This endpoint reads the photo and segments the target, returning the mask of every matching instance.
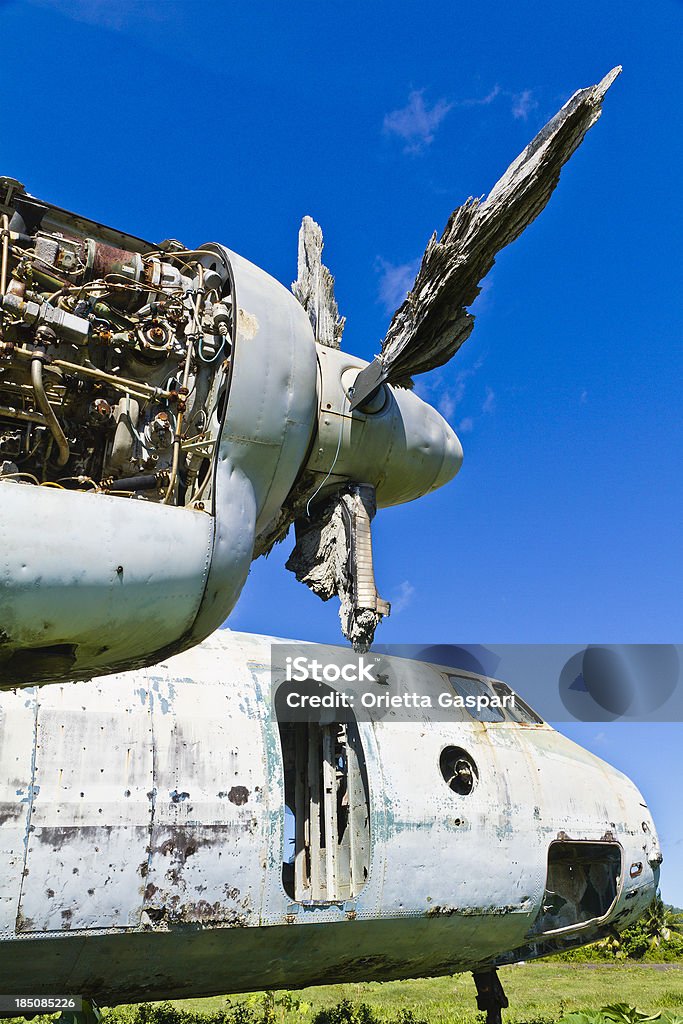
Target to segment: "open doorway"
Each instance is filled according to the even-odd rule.
[[[288,895],[297,902],[340,902],[357,895],[366,883],[370,866],[370,815],[367,773],[357,722],[350,711],[344,710],[344,721],[329,721],[329,713],[309,710],[304,721],[279,721],[285,785],[285,835],[282,872],[283,885]],[[279,691],[276,705],[283,708]]]

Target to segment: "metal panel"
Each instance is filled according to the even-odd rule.
[[[34,735],[36,726],[37,700],[35,688],[5,695],[0,706],[0,818],[0,933],[14,931],[23,875],[33,782]]]
[[[349,837],[350,881],[351,894],[356,895],[361,891],[366,882],[370,859],[370,822],[369,807],[366,803],[365,790],[361,773],[360,760],[363,751],[359,751],[360,739],[355,728],[349,730],[347,751],[348,763],[348,788],[350,812],[348,826]]]
[[[317,422],[316,351],[311,325],[303,308],[295,297],[277,281],[242,257],[226,249],[235,274],[237,297],[240,310],[234,367],[225,425],[220,444],[221,450],[253,480],[258,514],[257,533],[265,527],[278,512],[302,467],[312,434]]]
[[[204,513],[103,495],[16,484],[3,483],[0,494],[0,685],[13,686],[24,680],[12,674],[12,662],[6,660],[15,648],[39,648],[66,643],[75,644],[75,664],[61,674],[76,677],[104,671],[124,662],[129,665],[177,640],[195,619],[204,588],[205,576],[213,541],[214,519]],[[56,526],[67,521],[76,528],[56,535]]]
[[[530,778],[511,731],[494,733],[479,723],[424,722],[419,729],[416,722],[382,722],[375,725],[384,772],[385,794],[390,816],[382,907],[407,914],[421,913],[436,917],[457,914],[479,919],[481,930],[498,935],[502,944],[522,943],[530,922],[539,908],[545,877],[545,850],[540,843],[539,821],[533,831],[533,801],[528,801],[528,814],[523,807],[529,796]],[[471,754],[478,767],[479,781],[467,797],[453,792],[444,781],[438,764],[442,749],[452,744]],[[438,849],[438,871],[434,866]],[[408,892],[404,880],[411,879]]]
[[[37,721],[34,778],[26,867],[17,922],[18,933],[93,928],[123,928],[139,925],[141,901],[140,866],[147,858],[151,791],[153,787],[152,736],[149,710],[144,701],[144,689],[136,691],[135,677],[113,677],[99,684],[52,686],[41,689]]]
[[[224,658],[203,653],[182,656],[194,670],[194,679],[184,678],[180,686],[176,675],[158,676],[158,669],[149,669],[155,752],[154,789],[155,795],[148,867],[145,873],[144,921],[164,928],[180,923],[197,922],[206,927],[233,927],[259,923],[267,828],[263,802],[264,778],[260,723],[246,711],[237,681],[238,666]]]

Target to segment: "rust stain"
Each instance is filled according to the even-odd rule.
[[[182,829],[176,828],[171,835],[151,852],[158,853],[164,856],[170,856],[181,865],[185,863],[188,858],[196,853],[199,847],[207,845],[207,840],[200,838],[193,834],[189,834]]]
[[[233,786],[228,793],[228,800],[239,806],[246,804],[250,794],[248,789],[243,786]]]

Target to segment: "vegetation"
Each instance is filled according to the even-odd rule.
[[[475,989],[470,975],[387,983],[360,983],[306,989],[300,992],[276,992],[143,1006],[118,1007],[107,1015],[106,1024],[482,1024],[484,1016],[476,1010]],[[511,1008],[502,1014],[506,1024],[620,1024],[643,1024],[651,1016],[661,1024],[683,1024],[683,966],[671,964],[637,964],[613,958],[609,963],[581,964],[554,962],[538,962],[502,969],[501,976]]]
[[[683,962],[683,913],[663,903],[659,892],[647,912],[633,925],[621,932],[617,932],[595,944],[562,954],[557,958],[569,962],[595,962],[627,959],[652,963]]]
[[[484,1017],[476,1008],[475,989],[470,975],[386,983],[363,983],[311,988],[298,992],[279,991],[247,995],[118,1007],[105,1012],[104,1024],[482,1024]],[[511,1008],[502,1012],[505,1024],[643,1024],[652,1017],[660,1024],[683,1024],[683,965],[637,963],[614,959],[608,963],[573,964],[555,961],[532,963],[501,969],[501,976]],[[36,1018],[33,1024],[53,1024],[55,1018]]]
[[[662,1013],[651,1015],[642,1012],[624,1003],[607,1005],[597,1012],[583,1012],[567,1014],[558,1024],[646,1024],[646,1022],[662,1021],[664,1017]],[[683,1016],[675,1015],[667,1015],[666,1019],[670,1024],[675,1021],[683,1024]]]

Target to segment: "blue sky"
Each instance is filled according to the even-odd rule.
[[[2,172],[20,178],[34,194],[150,239],[177,237],[190,245],[213,239],[224,242],[288,284],[296,277],[296,235],[306,212],[322,223],[341,312],[347,317],[344,347],[368,358],[374,355],[432,230],[441,231],[452,209],[470,195],[484,194],[549,116],[578,88],[597,82],[617,62],[625,68],[605,101],[604,114],[566,168],[548,208],[519,241],[501,254],[477,304],[475,333],[449,366],[422,378],[418,387],[459,430],[466,456],[457,481],[426,500],[379,514],[375,534],[378,583],[395,610],[377,637],[386,643],[680,642],[682,478],[680,268],[680,2],[573,4],[540,9],[536,3],[256,3],[244,5],[167,0],[1,0],[4,46],[0,77],[6,109]],[[683,905],[683,827],[671,781],[679,776],[682,725],[572,726],[573,737],[628,772],[643,787],[665,839],[664,897]],[[238,629],[333,642],[339,637],[336,607],[322,604],[283,569],[290,541],[256,564],[230,625]]]

